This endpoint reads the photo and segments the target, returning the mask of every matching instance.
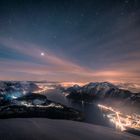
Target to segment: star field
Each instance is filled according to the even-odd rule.
[[[0,80],[39,80],[62,81],[84,82],[95,81],[101,81],[136,82],[140,83],[140,68],[139,64],[140,60],[140,1],[138,0],[70,0],[11,0],[1,0],[0,3]]]

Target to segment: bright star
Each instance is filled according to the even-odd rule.
[[[42,52],[41,55],[42,56],[46,55]]]

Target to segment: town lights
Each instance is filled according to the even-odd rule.
[[[102,111],[106,112],[108,115],[106,115],[109,120],[114,124],[115,124],[116,128],[118,128],[122,131],[126,130],[127,128],[131,128],[140,130],[140,115],[136,114],[128,115],[123,114],[123,113],[116,110],[111,107],[106,106],[104,105],[98,104],[98,107],[102,109]]]

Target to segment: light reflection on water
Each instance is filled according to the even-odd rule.
[[[103,125],[103,126],[112,127],[112,128],[114,127],[107,118],[104,117],[101,111],[98,107],[97,104],[99,103],[95,102],[90,102],[92,103],[77,101],[70,99],[66,98],[63,93],[59,90],[57,89],[55,90],[47,91],[46,95],[48,99],[55,101],[68,106],[76,109],[82,112],[83,112],[84,116],[84,122],[92,124]]]

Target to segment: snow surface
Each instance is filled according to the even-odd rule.
[[[28,118],[24,119],[8,119],[0,120],[0,140],[139,140],[139,137],[134,135],[129,134],[122,132],[118,132],[113,130],[109,128],[94,125],[78,122],[62,120],[53,120],[42,118]]]

